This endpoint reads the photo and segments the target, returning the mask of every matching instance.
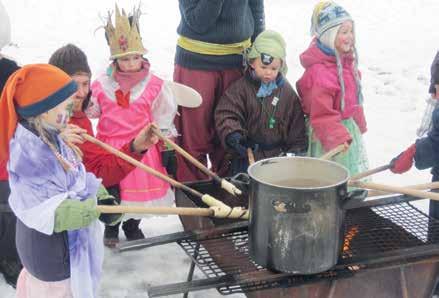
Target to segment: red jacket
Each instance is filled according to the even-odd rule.
[[[344,111],[341,111],[341,89],[339,81],[335,56],[329,56],[324,53],[317,47],[314,41],[307,50],[300,56],[301,64],[305,68],[305,72],[302,77],[297,83],[297,89],[301,99],[304,112],[309,116],[310,124],[314,131],[315,135],[322,144],[325,150],[328,151],[339,145],[352,140],[348,131],[341,122],[343,119],[353,118],[362,133],[366,132],[367,128],[366,122],[362,106],[358,104],[356,83],[353,68],[353,56],[342,56],[343,73],[343,77],[345,85]]]
[[[8,180],[8,176],[7,167],[6,169],[7,162],[5,161],[0,161],[0,180]]]
[[[78,146],[83,153],[83,162],[87,171],[92,172],[97,177],[103,179],[103,183],[105,187],[116,185],[130,172],[134,169],[134,166],[101,148],[97,145],[87,141]],[[89,135],[94,136],[91,122],[83,112],[73,114],[69,122],[78,126],[84,129],[86,129]],[[143,155],[131,152],[129,144],[128,143],[119,149],[124,153],[140,161]]]

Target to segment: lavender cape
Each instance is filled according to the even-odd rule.
[[[13,138],[10,143],[10,159],[8,164],[9,180],[11,191],[9,203],[16,216],[28,227],[48,235],[52,235],[54,231],[55,210],[65,199],[83,200],[87,198],[95,198],[101,181],[92,174],[86,172],[83,163],[78,163],[74,170],[65,171],[47,145],[42,142],[37,136],[19,124]],[[70,277],[72,294],[74,298],[96,297],[98,285],[102,269],[103,256],[102,229],[97,220],[87,227],[78,230],[68,231],[68,237],[70,260]],[[59,137],[61,155],[70,161],[74,160],[72,152]]]

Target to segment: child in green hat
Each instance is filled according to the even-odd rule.
[[[285,42],[281,35],[275,31],[267,30],[257,36],[252,46],[246,55],[246,59],[248,66],[244,77],[232,84],[221,98],[215,111],[215,118],[216,130],[223,145],[229,152],[231,156],[231,171],[230,175],[247,170],[248,165],[247,148],[254,150],[255,160],[273,157],[289,153],[302,155],[307,149],[307,139],[303,112],[297,95],[285,76],[287,70]]]

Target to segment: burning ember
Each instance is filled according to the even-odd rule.
[[[352,243],[353,238],[357,235],[359,231],[358,226],[352,226],[346,234],[343,245],[343,253],[347,253],[350,258],[352,255],[352,254],[350,251],[351,241]]]

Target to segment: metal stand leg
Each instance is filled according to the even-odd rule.
[[[195,261],[193,260],[196,260],[198,256],[199,252],[200,245],[201,244],[197,243],[194,253],[191,263],[187,278],[187,282],[189,282],[193,280],[193,276],[195,268]],[[188,296],[189,292],[185,292],[183,295],[183,298],[188,298]]]

